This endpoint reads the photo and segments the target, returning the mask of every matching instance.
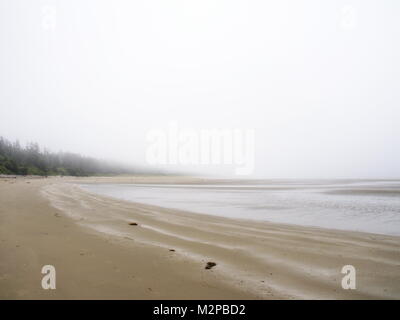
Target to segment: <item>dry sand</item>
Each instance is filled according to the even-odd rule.
[[[190,213],[118,200],[85,192],[73,182],[155,183],[201,182],[201,179],[175,178],[120,177],[116,178],[52,178],[42,179],[20,178],[0,178],[0,299],[294,299],[351,299],[400,298],[400,237],[389,236],[239,220]],[[41,267],[49,264],[55,266],[57,274],[57,290],[43,290],[41,286]],[[357,271],[357,290],[343,290],[341,286],[341,267],[353,264]],[[205,270],[207,262],[215,262],[216,266]]]

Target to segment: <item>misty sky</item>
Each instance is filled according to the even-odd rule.
[[[395,0],[367,1],[262,1],[208,0],[66,1],[0,0],[0,135],[12,140],[35,141],[53,151],[70,151],[92,156],[140,164],[145,163],[146,135],[149,130],[167,128],[170,121],[192,129],[223,128],[255,129],[256,134],[255,176],[277,178],[400,178],[400,2]],[[195,168],[197,172],[211,173],[224,171],[214,165]]]

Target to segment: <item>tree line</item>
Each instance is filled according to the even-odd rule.
[[[0,136],[0,174],[25,175],[42,175],[40,176],[57,175],[84,176],[107,174],[113,174],[134,173],[132,169],[127,168],[89,157],[82,156],[78,154],[66,152],[61,152],[55,153],[39,147],[38,143],[29,143],[23,148],[18,141],[12,142]]]

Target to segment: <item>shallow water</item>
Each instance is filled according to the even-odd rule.
[[[178,185],[136,184],[84,184],[80,186],[91,192],[135,202],[185,210],[193,212],[235,218],[276,222],[335,229],[361,231],[392,235],[400,235],[400,181],[314,181],[295,181],[291,180],[265,184],[240,184],[236,183],[219,185]]]

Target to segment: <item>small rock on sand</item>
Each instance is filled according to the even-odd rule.
[[[205,265],[205,269],[210,269],[214,267],[215,265],[216,267],[216,263],[214,262],[207,262],[206,267]]]

